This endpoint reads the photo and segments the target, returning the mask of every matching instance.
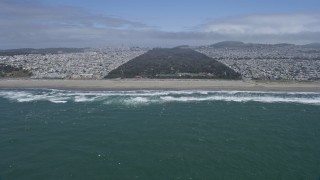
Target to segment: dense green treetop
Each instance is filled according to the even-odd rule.
[[[233,70],[221,63],[205,55],[188,48],[183,48],[180,47],[176,48],[169,49],[165,48],[158,48],[151,50],[144,54],[131,60],[112,71],[105,78],[134,78],[138,77],[145,78],[184,78],[207,79],[237,79],[241,78],[239,73],[237,73]]]

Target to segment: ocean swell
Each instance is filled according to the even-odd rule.
[[[300,103],[305,104],[320,105],[320,93],[298,92],[266,92],[244,91],[202,91],[198,90],[192,91],[158,91],[154,90],[146,91],[73,91],[49,89],[29,89],[25,90],[0,90],[0,98],[4,98],[12,101],[24,103],[22,102],[46,101],[54,103],[66,103],[71,102],[78,103],[101,102],[105,104],[115,104],[115,103],[128,105],[133,104],[169,103],[174,102],[186,103],[190,102],[213,101],[249,102],[276,103]]]

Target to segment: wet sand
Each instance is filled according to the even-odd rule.
[[[274,91],[307,92],[320,92],[320,81],[301,82],[297,81],[245,81],[237,80],[239,81],[227,80],[164,80],[142,79],[101,80],[42,80],[20,79],[2,79],[0,82],[0,88],[21,88],[19,89],[28,88],[41,88],[64,89],[87,90],[228,90],[251,91]]]

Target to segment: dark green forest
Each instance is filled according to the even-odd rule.
[[[31,76],[31,72],[27,70],[25,70],[21,67],[16,67],[4,64],[0,64],[0,78],[4,78],[8,77],[6,78],[17,77],[27,77]]]
[[[151,50],[144,54],[131,60],[128,62],[120,66],[116,69],[110,72],[105,78],[159,78],[164,79],[168,78],[199,79],[240,79],[241,75],[223,64],[205,55],[188,48],[158,48]]]

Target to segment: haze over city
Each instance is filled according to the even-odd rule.
[[[229,0],[223,1],[197,0],[173,1],[165,0],[161,1],[147,0],[134,1],[124,0],[71,0],[67,1],[61,0],[0,0],[0,49],[21,48],[70,47],[98,47],[117,46],[170,47],[183,44],[194,45],[206,45],[228,40],[256,43],[285,43],[304,44],[316,42],[320,42],[320,1],[314,0],[301,1],[295,0],[284,0],[280,2],[275,0],[263,1],[246,0],[242,1],[233,1]]]

